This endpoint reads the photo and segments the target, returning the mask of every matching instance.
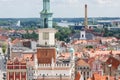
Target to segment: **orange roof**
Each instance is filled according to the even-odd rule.
[[[37,55],[38,63],[41,64],[47,64],[51,63],[51,61],[53,58],[55,62],[56,60],[56,49],[54,48],[40,48],[38,49],[37,50]]]
[[[104,79],[100,79],[103,78],[103,77],[100,76],[98,73],[95,73],[93,74],[93,80],[104,80]],[[106,79],[105,80],[106,80]]]
[[[119,60],[115,59],[114,57],[110,56],[106,62],[108,65],[111,64],[112,64],[112,67],[116,69],[117,69],[120,64]]]
[[[92,68],[93,64],[92,64],[95,60],[95,58],[91,58],[88,60],[88,63]]]
[[[8,38],[7,36],[0,36],[0,40],[6,41]]]
[[[93,80],[90,78],[86,79],[89,80]]]
[[[75,52],[75,56],[78,56],[76,57],[81,58],[82,54],[79,52]]]
[[[97,73],[94,73],[92,79],[93,80],[108,80],[109,77],[109,80],[115,80],[115,78],[111,76],[101,76]]]
[[[76,64],[78,66],[90,66],[88,63],[81,59],[79,59]]]
[[[14,59],[10,60],[7,61],[7,64],[20,63],[26,63],[26,60],[22,59],[24,58],[19,58],[15,57]]]
[[[60,57],[64,59],[68,59],[70,57],[70,53],[63,53],[63,55],[62,53]]]
[[[75,75],[75,80],[80,80],[81,74],[80,76],[80,72],[77,72],[76,77]]]
[[[33,61],[34,57],[34,54],[22,54],[22,55],[25,60],[28,59]]]
[[[14,44],[16,44],[16,43],[20,42],[20,39],[17,38],[11,42]]]

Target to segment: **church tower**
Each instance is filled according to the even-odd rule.
[[[56,61],[54,60],[56,60],[56,55],[55,40],[55,33],[58,31],[56,30],[52,27],[53,20],[52,22],[52,17],[53,13],[50,12],[50,0],[43,0],[43,9],[40,14],[41,14],[41,28],[39,28],[39,39],[37,47],[38,47],[37,50],[38,65],[39,64],[51,64],[52,60]]]
[[[86,32],[83,28],[80,32],[80,40],[86,40]]]

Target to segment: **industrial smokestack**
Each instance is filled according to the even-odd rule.
[[[85,28],[88,28],[88,22],[87,11],[87,4],[85,4],[85,21],[84,22]]]

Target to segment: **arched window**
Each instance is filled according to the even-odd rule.
[[[84,36],[84,34],[82,34],[82,39]]]
[[[48,28],[48,22],[47,24],[48,19],[46,17],[44,20],[44,28]]]
[[[85,66],[84,69],[86,69]]]

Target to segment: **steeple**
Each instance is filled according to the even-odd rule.
[[[50,0],[43,0],[43,9],[40,14],[41,18],[41,28],[52,28],[52,23],[53,25],[52,20],[52,16],[53,14],[50,10]]]
[[[83,28],[80,32],[80,40],[86,40],[86,32]]]

